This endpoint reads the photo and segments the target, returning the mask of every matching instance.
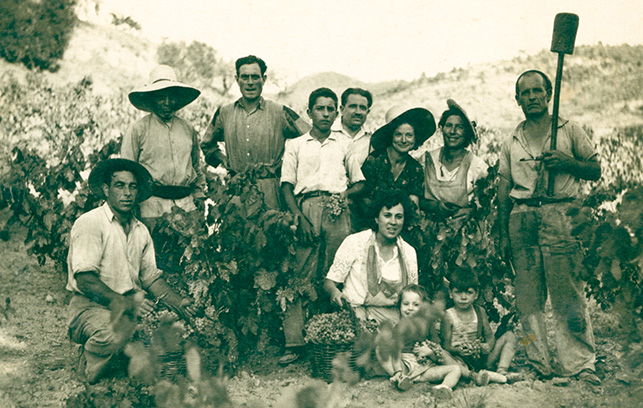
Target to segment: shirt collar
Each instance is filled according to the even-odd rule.
[[[310,141],[318,141],[317,139],[312,136],[310,131],[303,136],[305,137],[307,142]],[[328,140],[336,140],[337,138],[336,133],[332,131],[331,132],[327,138],[322,143],[326,142]]]
[[[172,125],[176,117],[174,114],[171,119],[167,122],[163,121],[159,116],[152,112],[151,114],[154,119],[161,125],[165,127],[171,128]]]
[[[334,123],[332,128],[332,132],[336,132],[344,134],[346,136],[352,140],[355,141],[371,133],[370,131],[366,130],[365,126],[360,127],[360,128],[354,137],[349,134],[344,128],[341,122],[341,117],[340,120]]]
[[[258,105],[257,104],[257,109],[259,109],[263,110],[265,107],[265,101],[262,95],[261,97],[260,95]],[[243,98],[243,96],[235,101],[235,107],[237,107],[245,110],[245,106],[242,102]]]
[[[526,120],[522,120],[515,129],[512,136],[514,138],[524,142],[524,131],[523,131]],[[559,129],[561,128],[568,123],[568,120],[561,117],[559,117],[558,120],[557,128]],[[551,127],[548,131],[548,133],[547,137],[551,137]]]
[[[105,202],[101,207],[103,210],[105,215],[110,222],[114,222],[116,218],[116,216],[107,202]],[[132,216],[132,218],[130,222],[130,225],[134,228],[142,224],[136,217]]]

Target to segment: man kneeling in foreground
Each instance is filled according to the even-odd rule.
[[[75,342],[81,344],[81,354],[78,371],[89,383],[96,383],[106,372],[111,360],[122,352],[134,333],[133,321],[137,315],[151,313],[156,304],[145,296],[144,290],[184,318],[192,315],[190,299],[184,299],[171,289],[161,276],[161,271],[157,269],[153,244],[148,230],[143,223],[134,217],[134,207],[151,195],[152,179],[148,171],[138,163],[123,159],[108,159],[98,164],[90,174],[89,184],[94,193],[106,198],[105,204],[82,215],[74,223],[71,232],[68,260],[68,283],[66,288],[73,293],[69,308],[69,336]]]

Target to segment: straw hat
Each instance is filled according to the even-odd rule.
[[[151,71],[148,84],[141,88],[136,89],[129,93],[129,100],[136,108],[148,112],[152,112],[153,93],[160,90],[169,89],[173,91],[177,101],[177,110],[182,108],[192,102],[200,95],[200,91],[195,88],[184,84],[177,81],[175,70],[171,67],[166,65],[159,65]]]
[[[151,196],[152,190],[153,179],[147,169],[138,163],[127,159],[117,158],[107,159],[97,164],[91,172],[89,176],[88,183],[93,193],[101,198],[105,198],[102,186],[104,185],[105,174],[120,171],[131,171],[136,177],[139,187],[136,201],[140,202],[144,201]]]
[[[464,109],[452,99],[448,99],[447,102],[448,109],[457,111],[465,120],[464,126],[468,128],[468,134],[472,136],[470,142],[473,143],[477,142],[478,138],[476,127],[476,122],[471,120]],[[441,120],[441,126],[443,126],[442,119]]]
[[[391,145],[394,131],[398,128],[400,124],[407,123],[411,125],[415,131],[415,148],[421,145],[436,131],[436,125],[433,116],[427,109],[419,107],[412,108],[408,108],[400,106],[394,106],[388,110],[385,116],[386,124],[375,131],[372,136],[371,140],[371,144],[374,150],[382,149]]]

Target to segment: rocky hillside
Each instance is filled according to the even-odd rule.
[[[483,126],[504,132],[510,130],[521,118],[521,112],[514,99],[514,82],[517,75],[526,69],[535,68],[545,71],[554,79],[557,57],[549,51],[543,51],[535,55],[521,55],[511,60],[458,68],[432,76],[424,76],[412,82],[394,80],[378,83],[365,83],[357,79],[333,72],[313,74],[291,84],[279,83],[279,94],[267,96],[282,101],[302,113],[305,109],[309,93],[317,87],[326,86],[340,94],[347,87],[360,86],[373,91],[375,99],[369,121],[371,128],[381,124],[386,110],[395,104],[426,106],[437,117],[446,107],[446,98],[454,98]],[[591,126],[597,131],[643,123],[643,46],[607,46],[599,45],[577,47],[573,55],[566,56],[560,113]],[[145,83],[151,67],[156,64],[156,50],[158,45],[137,35],[135,31],[125,31],[112,26],[99,26],[81,21],[76,28],[58,72],[44,74],[55,84],[80,81],[83,77],[90,77],[96,91],[101,93],[122,92]],[[209,101],[214,104],[226,103],[236,96],[236,85],[232,94]],[[25,72],[20,67],[0,62],[1,71]]]

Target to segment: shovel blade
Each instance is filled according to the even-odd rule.
[[[578,15],[570,13],[558,13],[555,17],[551,48],[552,52],[568,54],[572,54],[574,49],[574,45],[578,27],[579,21]]]

